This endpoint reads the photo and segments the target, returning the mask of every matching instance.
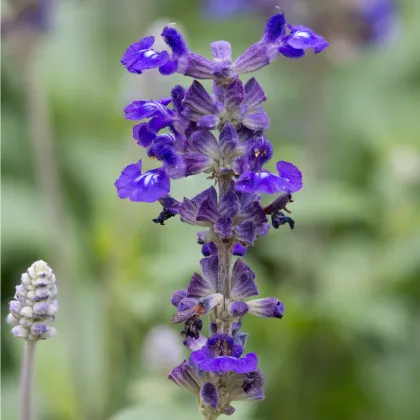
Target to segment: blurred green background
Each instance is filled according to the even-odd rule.
[[[39,343],[36,365],[36,388],[37,420],[70,420],[199,419],[195,399],[165,378],[172,367],[186,357],[177,326],[169,325],[174,309],[169,302],[171,292],[186,286],[201,256],[194,228],[171,219],[164,228],[150,222],[160,211],[159,204],[130,203],[117,198],[113,183],[124,166],[146,156],[131,138],[131,123],[123,118],[123,107],[134,99],[160,98],[175,84],[192,82],[179,76],[163,78],[153,71],[139,76],[127,73],[118,61],[129,44],[149,33],[156,33],[168,22],[176,22],[192,49],[210,57],[209,42],[222,39],[231,41],[235,57],[260,37],[267,14],[242,14],[216,21],[203,13],[200,0],[63,0],[55,6],[51,29],[41,37],[25,34],[5,37],[2,54],[2,319],[21,275],[34,260],[45,259],[57,273],[60,308],[55,324],[59,334],[54,339]],[[420,166],[420,3],[416,0],[398,1],[398,25],[394,38],[382,46],[345,44],[345,34],[337,32],[333,3],[328,15],[311,26],[333,45],[326,53],[294,61],[280,59],[256,75],[269,96],[265,108],[273,123],[267,135],[275,146],[275,161],[267,165],[270,170],[278,159],[293,161],[304,173],[304,187],[290,207],[297,225],[294,232],[285,227],[259,240],[244,259],[255,271],[262,296],[279,296],[287,309],[283,321],[246,317],[242,328],[250,334],[246,350],[258,352],[266,380],[266,398],[263,402],[236,404],[235,418],[243,420],[413,420],[420,417]],[[4,420],[18,419],[18,382],[23,342],[11,338],[8,325],[2,324],[2,412]],[[191,197],[209,183],[203,176],[172,182],[175,198]],[[311,3],[318,10],[321,0]]]

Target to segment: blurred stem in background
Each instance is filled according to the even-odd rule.
[[[62,194],[63,189],[60,184],[60,176],[54,146],[54,140],[47,97],[43,83],[43,78],[39,71],[37,59],[38,55],[39,39],[36,38],[30,41],[26,54],[20,55],[19,60],[23,82],[32,155],[34,172],[40,192],[39,202],[44,204],[46,216],[45,221],[48,230],[50,247],[49,252],[62,281],[61,290],[65,304],[62,312],[69,339],[67,345],[73,379],[75,401],[80,401],[80,419],[89,418],[82,414],[83,410],[85,397],[83,375],[82,353],[83,349],[79,342],[78,331],[74,326],[79,325],[76,298],[74,294],[75,287],[71,284],[72,279],[77,278],[73,272],[71,262],[69,230],[64,208]]]
[[[324,180],[324,176],[328,173],[328,151],[329,135],[327,125],[327,90],[328,78],[331,73],[330,61],[321,55],[318,57],[310,57],[311,61],[311,66],[303,66],[303,71],[301,75],[305,93],[302,97],[302,109],[306,110],[303,119],[305,123],[302,128],[302,134],[303,144],[307,154],[310,158],[309,174],[312,185],[317,185]],[[309,304],[314,301],[315,294],[317,290],[317,280],[315,276],[318,271],[316,267],[319,263],[319,253],[325,240],[325,226],[315,225],[306,226],[307,238],[305,243],[308,248],[306,252],[308,260],[306,278],[306,283],[303,287],[307,294],[306,297]]]

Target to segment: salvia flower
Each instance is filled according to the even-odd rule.
[[[134,120],[133,137],[149,158],[160,162],[155,169],[142,172],[142,161],[128,165],[121,173],[115,184],[119,198],[143,202],[159,202],[162,208],[153,222],[161,225],[178,216],[183,223],[198,227],[197,240],[204,258],[200,260],[201,270],[194,273],[185,289],[177,290],[171,295],[171,303],[176,309],[171,322],[181,326],[182,343],[191,351],[190,357],[172,370],[168,378],[197,397],[200,410],[206,418],[213,419],[221,415],[232,415],[236,409],[230,404],[235,401],[264,399],[264,376],[258,368],[258,356],[244,350],[249,335],[241,330],[243,321],[250,315],[266,318],[281,319],[284,315],[284,304],[275,297],[255,298],[259,293],[255,280],[255,273],[240,257],[233,261],[233,256],[243,257],[258,238],[265,236],[272,225],[276,229],[285,224],[295,228],[295,221],[286,215],[292,196],[303,187],[301,171],[290,162],[277,161],[275,174],[265,167],[274,155],[274,149],[265,132],[271,122],[261,106],[266,100],[265,92],[254,77],[243,83],[239,75],[260,69],[282,55],[292,58],[302,57],[308,49],[318,54],[329,44],[307,27],[290,25],[282,12],[268,19],[262,38],[233,61],[230,44],[225,41],[211,42],[213,61],[190,51],[181,34],[169,25],[161,31],[169,51],[155,51],[153,37],[144,38],[127,49],[122,62],[130,72],[137,73],[156,68],[165,76],[176,72],[196,79],[186,86],[176,85],[167,97],[156,100],[136,100],[124,109],[126,119]],[[170,181],[176,179],[205,173],[214,184],[192,197],[172,197]],[[198,79],[209,79],[214,82],[210,93]],[[272,195],[268,205],[261,204],[265,194]],[[210,319],[207,333],[204,321],[205,317]]]
[[[41,260],[34,263],[28,268],[27,272],[22,274],[21,278],[21,282],[16,288],[16,293],[14,299],[10,301],[9,306],[10,312],[7,319],[9,324],[13,325],[12,333],[15,337],[24,339],[28,341],[35,341],[50,338],[56,334],[56,329],[50,325],[54,319],[58,309],[56,279],[54,273],[46,262]]]

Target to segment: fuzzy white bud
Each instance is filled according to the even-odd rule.
[[[46,262],[41,260],[34,263],[21,277],[21,284],[16,287],[15,300],[10,301],[9,306],[10,313],[7,318],[7,322],[13,326],[12,331],[13,335],[17,338],[21,338],[30,341],[46,339],[55,335],[57,331],[50,325],[58,309],[56,279],[54,273]]]

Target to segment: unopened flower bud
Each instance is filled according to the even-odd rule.
[[[9,324],[14,326],[12,330],[13,335],[18,338],[22,338],[29,341],[34,341],[48,338],[56,335],[56,329],[50,326],[58,309],[56,281],[54,274],[48,264],[41,260],[34,263],[21,277],[21,283],[16,288],[15,300],[10,301],[9,306],[10,312],[6,320]]]

